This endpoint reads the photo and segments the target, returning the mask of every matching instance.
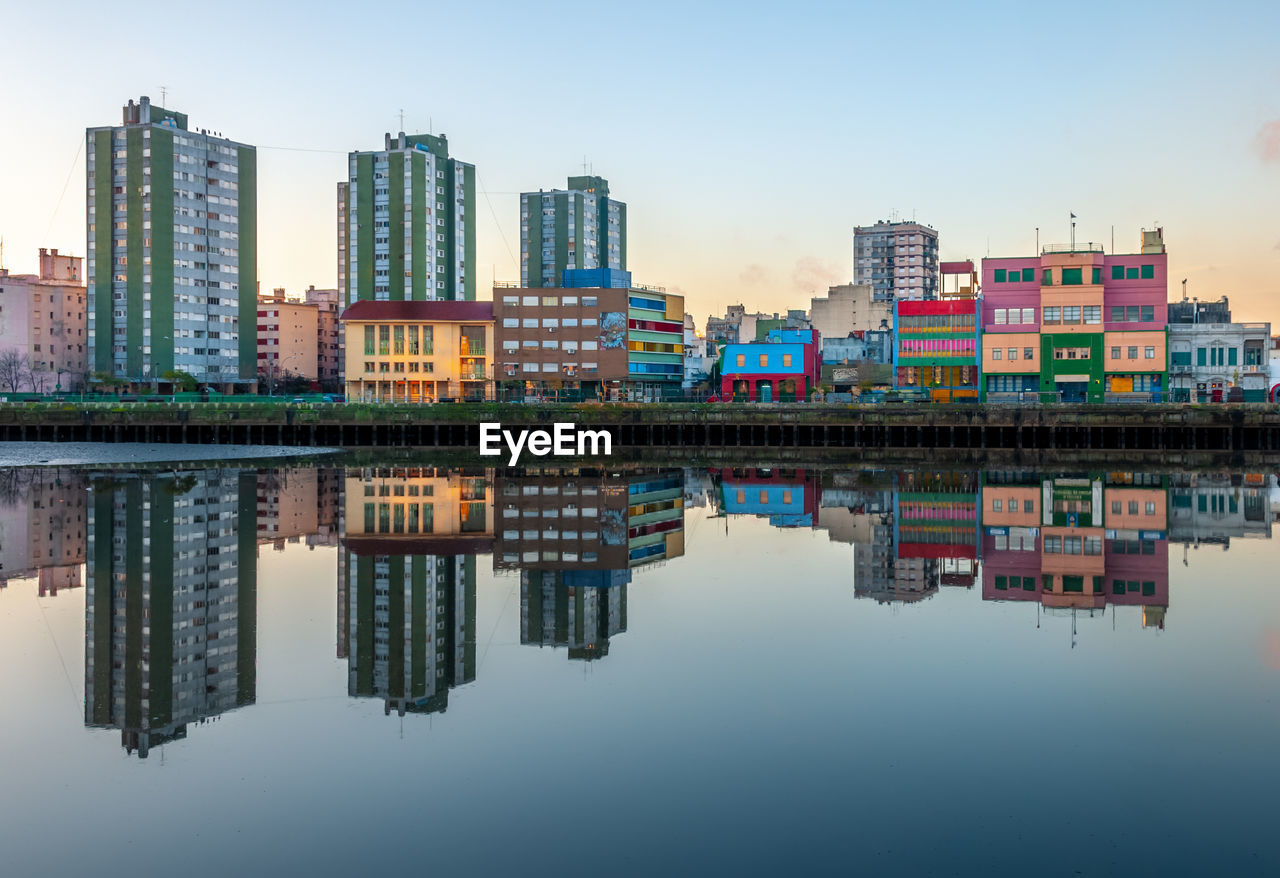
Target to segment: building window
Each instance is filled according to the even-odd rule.
[[[1112,280],[1122,280],[1125,276],[1125,270],[1123,265],[1112,265]]]
[[[1035,322],[1034,312],[1034,308],[1025,308],[1021,310],[1021,323],[1026,324],[1030,324]]]
[[[1042,276],[1042,286],[1052,286],[1052,269],[1044,269]]]
[[[382,356],[386,356],[390,354],[390,325],[381,325],[378,327],[379,333],[378,355]]]
[[[1034,282],[1034,268],[1023,268],[1021,271],[1021,280],[1024,282]]]
[[[1017,349],[1012,347],[1007,350],[1009,361],[1016,361],[1018,357],[1017,356]]]
[[[1000,360],[1002,356],[1002,350],[999,348],[993,348],[991,351],[991,356],[992,360]]]
[[[1023,360],[1032,360],[1034,357],[1034,348],[1030,347],[1023,348]]]
[[[1087,324],[1100,324],[1102,321],[1101,310],[1101,306],[1097,305],[1091,306],[1084,306],[1083,310],[1084,322]]]
[[[1138,346],[1128,346],[1128,359],[1135,360],[1138,358]]]
[[[992,509],[994,512],[998,512],[1002,511],[1002,500],[998,498],[994,498],[992,501]]]
[[[759,367],[763,368],[768,366],[768,354],[759,354]]]
[[[1102,283],[1102,270],[1099,266],[1092,269],[1091,284],[1098,285]]]
[[[1003,283],[1007,281],[1007,271],[1004,269],[996,269],[994,272],[994,282],[999,283]]]
[[[1141,307],[1141,321],[1150,323],[1155,321],[1154,310],[1154,305],[1145,305]]]
[[[736,357],[736,365],[739,367],[745,367],[745,355],[739,353]]]
[[[1061,308],[1057,306],[1048,306],[1043,308],[1043,322],[1046,324],[1057,324],[1061,322]]]
[[[1146,346],[1144,350],[1144,359],[1155,359],[1155,346]]]
[[[994,324],[1001,325],[1007,324],[1007,309],[995,309],[994,314]]]
[[[394,344],[393,349],[394,355],[401,356],[405,354],[405,327],[402,325],[396,325],[394,328]]]
[[[1145,264],[1141,266],[1140,277],[1143,279],[1154,279],[1154,264]]]
[[[372,325],[366,325],[364,328],[364,340],[365,338],[364,351],[365,355],[370,356],[375,354],[375,327]]]
[[[783,367],[790,367],[792,364],[792,354],[783,354]]]
[[[1111,349],[1111,359],[1119,359],[1121,355],[1121,348],[1118,346],[1112,346]]]

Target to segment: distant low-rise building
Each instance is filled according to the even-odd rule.
[[[849,337],[855,333],[876,330],[890,323],[892,318],[890,302],[882,298],[876,299],[873,288],[869,283],[832,285],[825,297],[813,297],[810,304],[809,319],[811,327],[819,332],[824,341]]]
[[[0,358],[6,358],[0,372],[1,392],[77,390],[83,386],[88,372],[88,347],[86,335],[86,289],[83,278],[83,258],[59,254],[58,250],[39,250],[39,274],[16,275],[0,268]]]
[[[1220,402],[1229,400],[1231,387],[1240,387],[1244,402],[1263,402],[1267,400],[1271,387],[1270,355],[1271,351],[1270,323],[1232,323],[1228,300],[1224,297],[1215,303],[1183,302],[1170,304],[1169,347],[1169,378],[1171,397],[1174,402]]]
[[[417,301],[357,301],[345,310],[342,317],[346,339],[345,391],[348,400],[427,403],[450,399],[483,399],[492,397],[492,371],[494,334],[493,303],[443,300]]]
[[[287,299],[283,289],[277,288],[271,294],[259,295],[257,315],[257,352],[259,380],[272,389],[285,378],[296,376],[312,381],[319,381],[319,327],[318,306]]]
[[[336,387],[341,385],[343,375],[344,361],[342,326],[340,318],[342,309],[338,289],[317,289],[312,284],[305,293],[304,299],[307,304],[316,306],[318,325],[318,380],[324,385]]]
[[[752,402],[807,401],[810,390],[819,384],[821,368],[821,337],[815,330],[772,330],[764,342],[728,344],[724,346],[720,392],[723,399]]]

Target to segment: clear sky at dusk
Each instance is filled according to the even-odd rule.
[[[4,0],[0,84],[6,130],[0,141],[0,223],[6,268],[33,271],[37,246],[84,252],[84,128],[119,123],[121,105],[144,94],[189,114],[192,124],[259,147],[259,272],[263,288],[336,284],[335,190],[349,149],[378,149],[404,109],[406,131],[446,132],[453,155],[478,167],[478,295],[488,299],[490,280],[519,280],[518,192],[560,186],[587,161],[629,207],[629,265],[637,280],[683,291],[699,322],[733,302],[768,311],[807,306],[810,294],[851,276],[851,227],[898,214],[936,227],[943,259],[1031,254],[1038,225],[1042,242],[1067,241],[1069,211],[1078,214],[1077,240],[1110,243],[1113,225],[1118,252],[1136,250],[1139,227],[1163,224],[1170,257],[1170,296],[1183,276],[1199,298],[1231,295],[1237,319],[1280,319],[1280,3],[767,3],[238,3],[33,3]],[[220,34],[216,51],[202,36]]]

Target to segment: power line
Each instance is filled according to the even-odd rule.
[[[510,260],[518,271],[520,267],[520,264],[515,257],[496,214],[488,194],[477,172],[476,179],[479,186],[489,208],[509,256]]]
[[[42,246],[47,246],[49,242],[48,239],[68,186],[72,175],[77,167],[79,158],[84,146],[84,138],[78,138],[78,146],[57,202],[42,241]]]

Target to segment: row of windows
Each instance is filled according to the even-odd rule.
[[[1098,305],[1090,305],[1088,306],[1048,306],[1043,309],[1044,324],[1102,324],[1102,307]]]
[[[1154,279],[1154,264],[1145,264],[1138,266],[1112,265],[1111,280]],[[1031,267],[1017,269],[994,269],[993,283],[1033,282],[1035,278],[1035,269]],[[1083,285],[1083,267],[1065,267],[1060,270],[1060,284],[1065,285]],[[1102,283],[1103,268],[1099,267],[1090,267],[1091,284],[1097,285]],[[1042,273],[1042,286],[1053,286],[1053,269],[1045,268]]]
[[[970,332],[975,330],[976,314],[967,313],[960,315],[900,315],[898,321],[899,329],[907,331]]]
[[[582,307],[598,307],[598,296],[562,296],[540,296],[532,295],[523,297],[513,296],[502,296],[502,304],[509,306],[533,306],[556,307],[560,306],[573,307],[579,306],[579,301]]]
[[[580,349],[586,351],[597,351],[599,342],[592,340],[582,341],[566,340],[562,343],[557,339],[529,340],[518,341],[510,339],[504,339],[502,345],[503,353],[513,353],[521,349],[532,350],[540,349],[547,350],[562,350],[568,354],[575,353]]]
[[[503,318],[502,326],[507,329],[522,328],[528,329],[541,328],[555,329],[560,327],[573,328],[578,326],[593,327],[598,325],[598,319],[593,317],[574,318],[566,317],[564,318],[542,318],[540,322],[538,318]]]
[[[792,366],[792,354],[788,353],[781,354],[781,366],[785,368]],[[759,367],[764,368],[770,366],[770,354],[765,353],[759,355]],[[739,367],[746,367],[746,354],[738,354],[736,357],[736,365]],[[774,359],[774,365],[777,366],[778,362]]]
[[[947,356],[974,356],[976,351],[976,340],[972,338],[919,339],[900,339],[899,346],[900,354],[906,356],[928,355]]]
[[[1087,537],[1046,535],[1043,541],[1043,550],[1045,554],[1090,555],[1102,555],[1102,538],[1098,536],[1085,536]]]
[[[1035,501],[1031,499],[1027,499],[1021,502],[1022,511],[1029,513],[1034,513],[1035,509]],[[1008,501],[1008,512],[1019,512],[1020,502],[1017,498],[1010,498]],[[1002,511],[1003,500],[1000,498],[992,498],[991,511],[998,512]]]
[[[1034,353],[1035,349],[1032,347],[1024,347],[1022,350],[1022,357],[1025,361],[1034,359]],[[1007,350],[1007,359],[1015,362],[1018,358],[1018,348],[1010,346]],[[989,357],[993,360],[1002,360],[1002,348],[991,348]]]
[[[364,361],[364,372],[369,375],[376,371],[382,374],[395,373],[423,373],[432,374],[434,370],[434,364],[430,362],[423,363],[398,361],[391,363],[384,361],[376,363],[372,361]]]

